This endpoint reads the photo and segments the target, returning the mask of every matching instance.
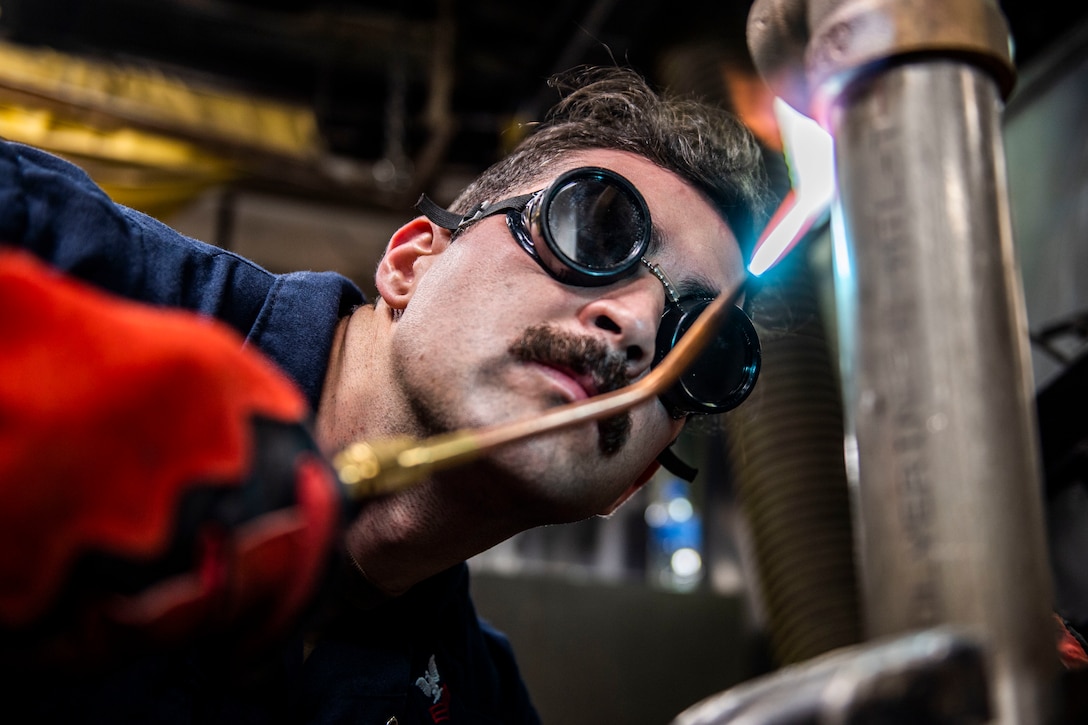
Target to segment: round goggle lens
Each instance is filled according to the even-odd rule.
[[[601,169],[578,169],[557,180],[544,200],[540,215],[544,225],[545,240],[553,253],[566,265],[590,275],[607,275],[621,273],[637,264],[648,244],[650,227],[648,211],[638,192],[619,176]]]
[[[732,313],[731,317],[682,377],[683,384],[690,396],[698,401],[721,406],[729,404],[740,394],[745,394],[754,379],[754,375],[758,362],[753,356],[750,336],[739,322],[737,310]],[[680,327],[679,336],[683,335],[695,321],[698,312],[688,313]]]
[[[734,308],[720,327],[716,336],[701,352],[673,387],[660,397],[672,413],[721,413],[736,407],[749,395],[758,376],[761,360],[761,353],[756,331],[750,320],[740,308]],[[655,365],[665,356],[694,323],[700,313],[710,304],[711,300],[689,301],[682,301],[683,310],[667,310],[662,322]]]

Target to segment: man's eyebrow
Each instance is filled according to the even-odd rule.
[[[701,274],[697,274],[691,277],[671,280],[675,285],[677,294],[681,297],[715,297],[719,294],[720,284]],[[667,245],[667,235],[656,225],[652,225],[650,237],[645,256],[651,260],[659,254]]]
[[[700,275],[680,280],[676,285],[678,295],[682,298],[688,297],[711,298],[717,297],[719,293],[717,288],[720,286]]]

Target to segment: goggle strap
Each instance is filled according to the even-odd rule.
[[[443,228],[450,230],[456,229],[463,222],[463,216],[447,210],[429,198],[426,194],[422,194],[414,207],[432,222]]]
[[[416,204],[416,209],[434,223],[448,230],[456,230],[463,225],[500,212],[512,210],[519,211],[523,210],[527,202],[532,198],[533,194],[527,194],[514,197],[504,200],[492,205],[484,201],[468,214],[462,215],[450,211],[442,207],[429,198],[426,194],[422,194]]]
[[[687,482],[693,482],[699,470],[686,463],[669,447],[663,450],[657,458],[658,463],[669,472]]]
[[[475,213],[466,216],[465,222],[473,221],[505,211],[513,211],[522,212],[528,203],[536,194],[530,193],[509,198],[496,203],[492,205],[487,202],[481,204]]]

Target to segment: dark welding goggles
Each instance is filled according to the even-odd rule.
[[[638,190],[623,176],[604,168],[586,167],[566,171],[545,189],[493,203],[483,203],[467,215],[459,215],[442,208],[424,195],[416,208],[434,223],[455,233],[470,223],[504,211],[510,231],[522,248],[551,276],[564,284],[588,287],[605,286],[635,274],[644,265],[665,287],[666,304],[658,330],[653,366],[658,365],[714,297],[680,297],[660,267],[643,257],[651,241],[652,225],[648,207]],[[741,309],[735,306],[712,341],[672,388],[659,396],[669,414],[676,419],[688,414],[722,413],[735,407],[750,394],[758,375],[761,358],[759,341],[752,322]]]

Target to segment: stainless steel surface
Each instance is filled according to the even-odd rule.
[[[880,73],[882,65],[893,59],[911,61],[928,57],[950,57],[985,69],[1006,98],[1014,85],[1015,71],[1011,57],[1007,25],[996,3],[991,0],[759,0],[754,3],[747,24],[748,43],[756,65],[778,95],[799,110],[821,120],[829,103],[834,101],[847,83],[861,74]]]
[[[866,625],[870,637],[948,622],[975,626],[994,655],[996,696],[1002,723],[1043,723],[1055,657],[1049,627],[1050,582],[1045,553],[1026,326],[1008,215],[997,95],[994,84],[976,69],[952,61],[898,66],[868,80],[832,118],[841,201],[841,234],[836,267],[850,271],[837,279],[841,330],[849,330],[842,347],[848,440],[856,444],[856,466],[849,466],[857,508],[856,529]]]
[[[1041,487],[1024,308],[1012,238],[1000,120],[1011,77],[996,4],[987,0],[868,2],[758,0],[748,22],[754,58],[768,82],[792,93],[797,108],[820,121],[835,138],[840,203],[833,217],[840,359],[844,383],[847,463],[855,504],[855,529],[867,637],[881,637],[952,622],[974,632],[992,657],[992,690],[999,723],[1046,723],[1054,706],[1049,697],[1057,665],[1049,620],[1051,589],[1043,535]],[[785,50],[772,51],[777,32]]]
[[[992,713],[989,703],[983,648],[968,635],[953,628],[938,628],[846,648],[743,684],[691,706],[674,719],[672,725],[804,725],[815,723],[831,725],[876,725],[890,723],[926,723],[930,725],[975,725],[987,721]]]

